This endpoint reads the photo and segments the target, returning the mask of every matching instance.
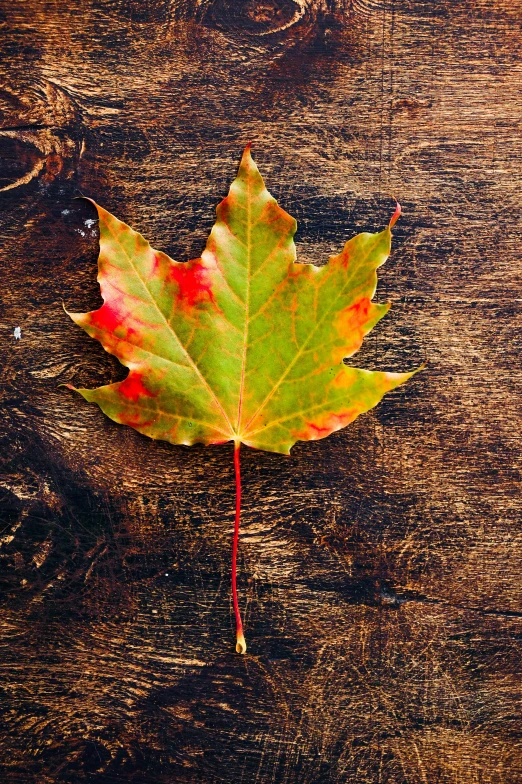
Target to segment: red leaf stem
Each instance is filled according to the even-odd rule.
[[[237,558],[240,520],[241,498],[240,454],[240,442],[236,442],[234,450],[234,460],[236,487],[236,502],[235,521],[232,554],[232,587],[233,601],[236,624],[236,652],[242,654],[246,654],[246,642],[244,636],[238,601],[236,580],[237,574]]]

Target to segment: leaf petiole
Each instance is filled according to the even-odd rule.
[[[241,498],[240,454],[240,442],[236,441],[234,448],[234,460],[236,487],[236,500],[235,521],[232,554],[232,586],[233,602],[236,625],[236,652],[242,654],[246,654],[246,642],[244,636],[238,601],[236,580],[237,576],[237,556],[239,535]]]

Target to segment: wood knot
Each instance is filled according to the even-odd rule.
[[[82,133],[79,113],[74,102],[62,88],[46,80],[18,87],[3,86],[0,92],[0,106],[2,121],[0,128],[0,159],[2,163],[0,171],[0,191],[7,191],[24,185],[38,177],[43,183],[49,183],[59,177],[71,177],[82,152]]]
[[[234,0],[217,0],[206,7],[203,22],[211,24],[224,32],[238,32],[253,36],[264,36],[282,33],[298,24],[307,14],[314,3],[310,0],[245,0],[241,2]]]

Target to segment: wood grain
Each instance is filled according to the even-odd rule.
[[[520,735],[521,534],[520,529],[520,302],[521,51],[520,6],[511,0],[141,0],[28,0],[1,3],[0,234],[3,264],[0,346],[3,371],[1,439],[2,729],[2,781],[45,784],[72,782],[167,784],[514,784],[522,779]],[[427,358],[430,368],[347,429],[321,442],[296,445],[290,458],[245,450],[240,588],[250,649],[245,659],[234,654],[229,578],[234,486],[231,447],[185,449],[152,442],[113,422],[57,384],[95,385],[124,377],[125,371],[67,318],[62,309],[89,310],[100,304],[96,275],[97,235],[93,209],[76,195],[89,195],[178,260],[198,256],[248,139],[270,189],[298,222],[299,258],[320,263],[356,231],[383,227],[397,197],[404,206],[392,257],[382,272],[378,298],[394,305],[357,356],[360,366],[408,370]]]

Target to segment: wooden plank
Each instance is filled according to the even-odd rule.
[[[3,4],[0,181],[3,287],[1,316],[3,492],[1,496],[2,670],[6,719],[1,731],[3,782],[124,782],[300,784],[515,784],[522,776],[520,745],[520,337],[520,7],[509,0],[443,2],[376,0],[146,0],[31,0]],[[245,497],[240,583],[250,653],[244,658],[234,655],[229,579],[234,497],[232,455],[230,446],[186,449],[148,441],[57,386],[68,381],[88,386],[125,377],[125,370],[66,318],[62,308],[90,310],[100,302],[96,276],[97,236],[93,209],[73,196],[90,195],[179,261],[199,255],[247,140],[272,192],[299,222],[298,249],[301,260],[325,261],[353,232],[384,226],[398,197],[404,207],[391,260],[383,270],[377,297],[394,305],[357,356],[360,366],[407,370],[427,358],[428,370],[347,429],[322,442],[296,445],[290,458],[244,450]]]

